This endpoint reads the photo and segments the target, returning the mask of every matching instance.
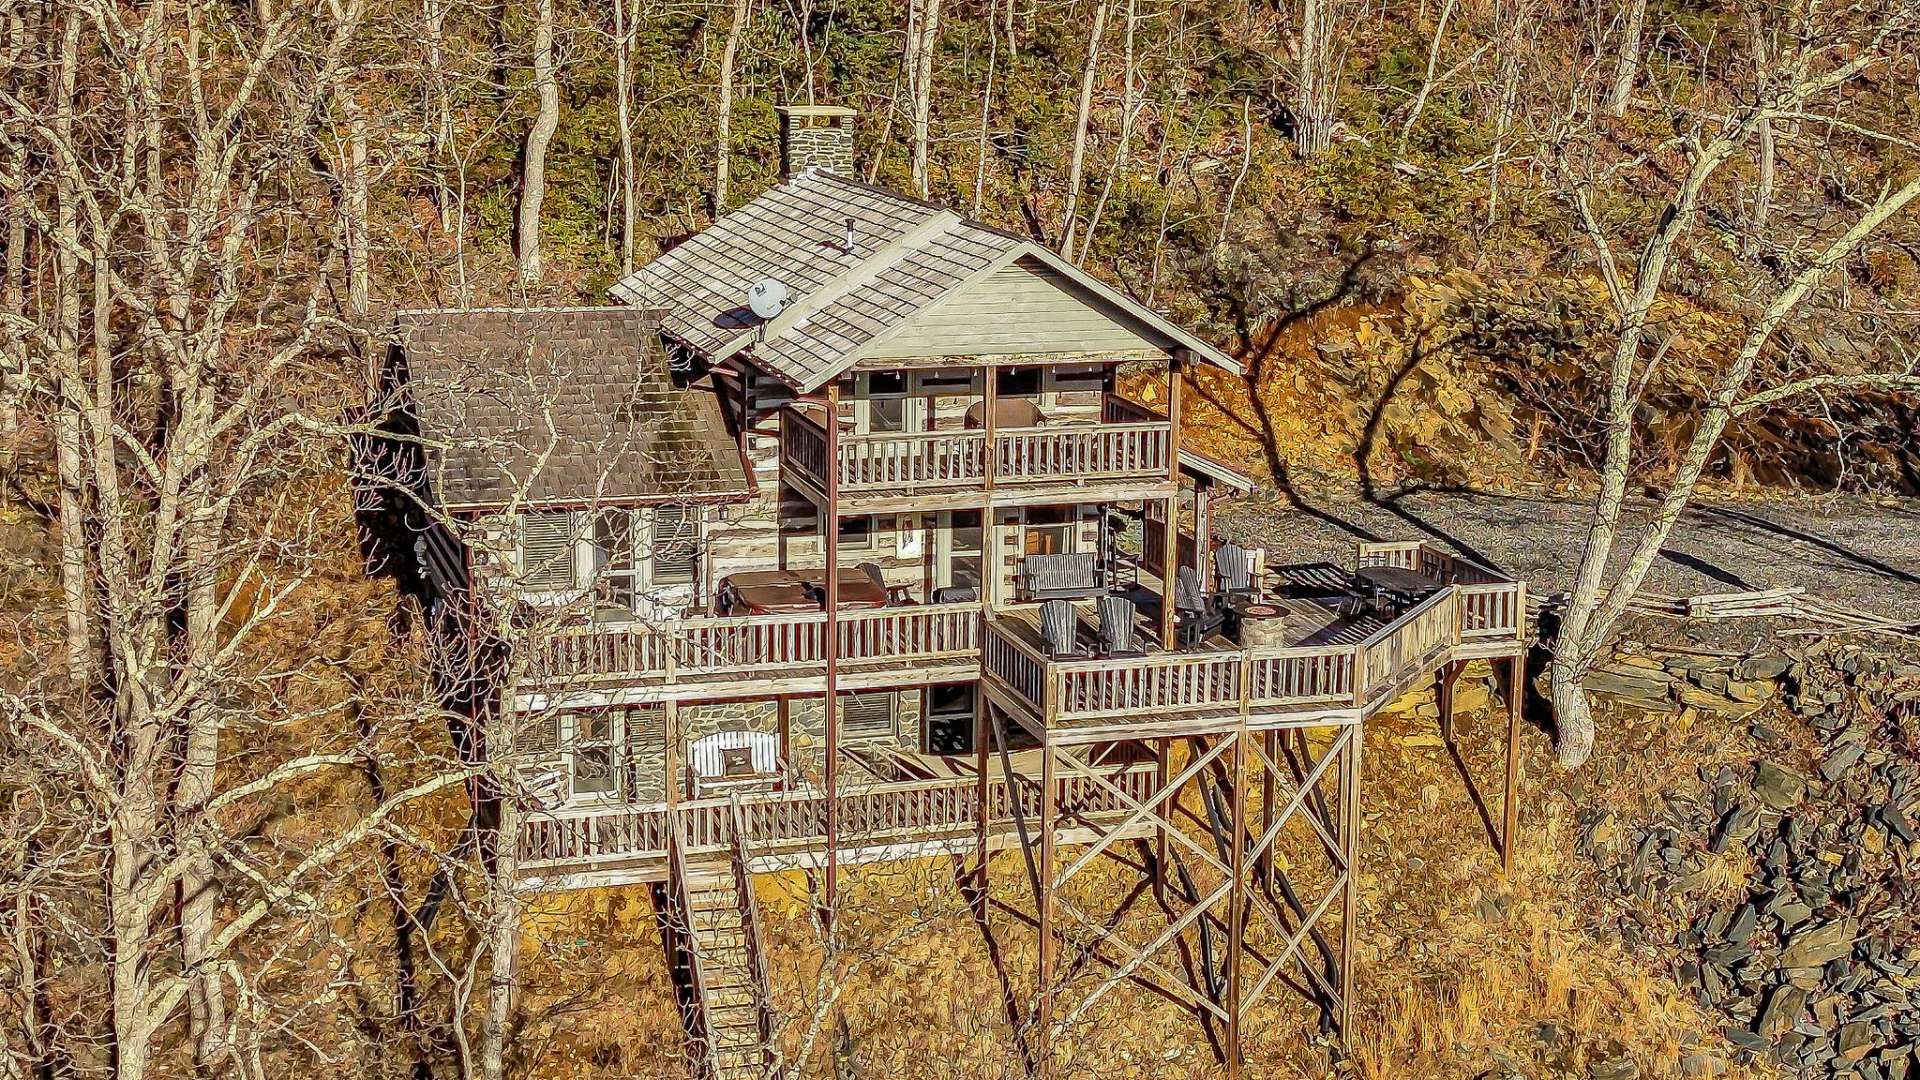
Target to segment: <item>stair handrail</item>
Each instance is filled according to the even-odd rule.
[[[737,791],[729,792],[732,826],[732,870],[735,880],[737,902],[742,923],[743,945],[756,994],[755,1008],[761,1044],[769,1066],[774,1064],[770,979],[762,950],[762,925],[757,899],[748,865],[744,811]]]
[[[683,925],[675,929],[683,931],[686,944],[684,952],[691,977],[693,1000],[688,1025],[692,1076],[710,1076],[713,1056],[713,1035],[709,1021],[709,1002],[704,969],[704,961],[699,948],[691,903],[688,872],[685,857],[686,842],[681,821],[677,814],[669,813],[667,842],[669,863],[669,887],[674,915]]]

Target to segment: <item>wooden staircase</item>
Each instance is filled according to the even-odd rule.
[[[686,1033],[690,1071],[696,1080],[778,1080],[779,1074],[773,1042],[773,1023],[759,915],[743,845],[736,802],[733,845],[727,867],[707,867],[698,879],[688,873],[684,840],[676,827],[669,839],[669,880],[656,888],[655,900]]]

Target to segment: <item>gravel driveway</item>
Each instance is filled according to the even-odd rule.
[[[1822,599],[1873,614],[1920,620],[1920,501],[1829,498],[1784,501],[1695,504],[1675,530],[1649,578],[1646,590],[1675,597],[1799,586]],[[1216,514],[1220,532],[1268,549],[1270,562],[1346,561],[1355,543],[1367,539],[1435,541],[1529,582],[1536,592],[1556,592],[1568,589],[1585,534],[1588,503],[1532,497],[1448,492],[1421,492],[1375,502],[1308,500],[1300,509],[1278,498],[1254,497],[1222,506]]]

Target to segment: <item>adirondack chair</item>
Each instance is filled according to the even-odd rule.
[[[1057,659],[1070,658],[1084,655],[1077,645],[1077,616],[1072,604],[1065,600],[1049,600],[1041,605],[1041,624],[1050,657]]]
[[[1197,572],[1190,566],[1180,566],[1176,573],[1175,598],[1177,643],[1183,648],[1195,648],[1209,635],[1221,631],[1226,627],[1228,612],[1218,599],[1205,593],[1200,584]]]
[[[935,588],[932,597],[933,603],[937,604],[958,603],[977,603],[979,599],[979,591],[973,587],[957,586]]]
[[[1105,657],[1138,657],[1146,655],[1138,644],[1135,624],[1136,606],[1130,599],[1119,595],[1107,595],[1098,600],[1100,651]]]
[[[1097,557],[1091,554],[1064,553],[1048,555],[1030,555],[1021,560],[1018,576],[1019,593],[1022,599],[1032,601],[1087,598],[1100,591],[1100,575]]]
[[[1255,599],[1255,590],[1252,572],[1252,552],[1228,541],[1214,551],[1214,561],[1221,594],[1230,599]]]

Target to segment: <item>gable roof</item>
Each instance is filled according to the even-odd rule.
[[[752,490],[711,390],[678,388],[667,369],[659,336],[659,312],[633,307],[535,309],[494,308],[405,311],[395,316],[399,371],[426,453],[433,494],[449,510],[487,509],[513,505],[724,501],[745,496]]]
[[[662,330],[715,363],[748,349],[757,365],[809,393],[851,366],[887,337],[968,284],[1023,259],[1044,266],[1107,315],[1168,348],[1185,348],[1206,361],[1238,373],[1238,364],[1218,350],[1035,243],[964,218],[948,210],[816,168],[766,192],[611,287],[613,298],[662,311]],[[748,287],[768,277],[780,282],[794,299],[778,317],[762,321],[744,305]]]

